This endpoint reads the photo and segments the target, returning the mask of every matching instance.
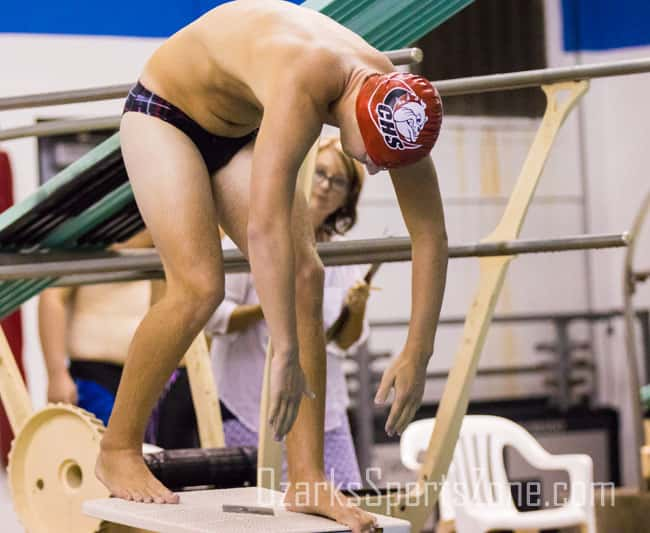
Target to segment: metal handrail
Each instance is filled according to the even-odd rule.
[[[0,98],[0,111],[15,109],[89,102],[122,98],[126,96],[133,83],[113,85],[74,90],[52,92]],[[395,66],[419,63],[423,60],[423,51],[418,48],[407,48],[384,52],[386,56]]]
[[[119,280],[124,281],[125,272],[139,274],[140,279],[159,276],[162,271],[162,265],[158,253],[153,250],[123,250],[119,252],[68,252],[54,251],[47,253],[0,253],[0,280],[23,279],[70,276],[74,275],[91,276],[120,273]],[[603,235],[584,235],[546,239],[505,241],[454,246],[449,246],[449,258],[458,258],[511,255],[548,252],[623,247],[627,245],[627,233]],[[318,253],[326,266],[339,265],[407,261],[411,259],[411,243],[407,236],[386,238],[343,241],[318,244]],[[250,270],[248,263],[239,250],[224,250],[224,266],[226,272],[241,272]],[[108,275],[103,281],[112,281]]]
[[[541,69],[517,72],[473,77],[460,78],[434,82],[441,95],[448,96],[462,95],[503,90],[512,90],[554,83],[615,76],[646,73],[650,72],[650,57],[639,59],[546,69]]]
[[[650,72],[650,58],[549,69],[542,69],[510,73],[436,81],[435,85],[442,96],[451,96],[505,90],[511,90],[565,81],[645,73]],[[28,95],[20,97],[0,98],[0,110],[28,107],[90,101],[124,97],[131,85],[120,85],[73,91]],[[107,128],[118,128],[120,116],[96,119],[68,120],[54,121],[0,131],[0,141],[31,136],[46,136],[76,132],[84,132]]]
[[[0,130],[0,141],[29,137],[43,137],[88,132],[102,130],[115,130],[119,128],[121,115],[82,119],[55,120],[4,130]]]

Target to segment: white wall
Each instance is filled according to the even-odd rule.
[[[585,153],[583,179],[586,204],[586,228],[589,233],[605,233],[625,231],[631,227],[642,200],[650,191],[650,154],[647,149],[650,115],[647,99],[650,89],[650,74],[594,79],[580,111],[582,141]],[[631,400],[639,397],[638,392],[629,389],[623,320],[617,320],[611,323],[612,329],[608,334],[606,323],[593,328],[599,376],[600,401],[604,404],[613,405],[620,409],[621,419],[620,437],[623,481],[634,482],[633,457],[635,446],[632,435]],[[589,251],[589,288],[595,310],[621,309],[623,302],[623,270],[625,249],[607,252]],[[550,66],[599,63],[650,57],[650,47],[638,47],[602,52],[565,53],[560,48],[558,7],[555,1],[549,0],[549,57]],[[650,220],[647,221],[637,243],[635,269],[650,270]],[[634,301],[638,308],[650,308],[650,283],[639,285]],[[645,369],[643,363],[639,361],[643,379]]]

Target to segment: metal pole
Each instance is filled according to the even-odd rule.
[[[392,63],[397,66],[402,65],[409,65],[419,63],[421,63],[423,59],[423,53],[421,49],[415,47],[413,48],[409,48],[384,52],[385,54]]]
[[[66,287],[98,284],[116,282],[125,282],[158,279],[164,279],[164,274],[162,270],[156,271],[135,271],[115,272],[91,274],[66,275],[59,278],[51,285],[55,287]]]
[[[638,311],[637,314],[642,333],[642,343],[644,354],[643,360],[644,360],[645,371],[644,375],[645,377],[644,381],[646,385],[650,383],[650,312],[646,311]]]
[[[0,98],[0,111],[6,110],[35,107],[58,105],[124,98],[133,83],[123,84],[57,92],[41,93],[19,96]],[[394,65],[405,65],[422,62],[423,52],[418,48],[407,48],[383,52]]]
[[[645,73],[650,72],[650,58],[641,59],[557,68],[553,69],[543,69],[483,76],[453,79],[435,82],[436,87],[442,96],[447,96],[506,90],[511,90],[566,81],[573,81],[603,77]]]
[[[96,118],[69,120],[57,120],[42,122],[32,125],[4,130],[0,130],[0,141],[34,136],[41,137],[77,133],[100,130],[114,130],[119,128],[120,116],[109,116]]]
[[[516,89],[550,83],[600,77],[643,73],[650,72],[650,58],[644,59],[550,69],[543,69],[503,74],[438,81],[435,84],[441,95],[448,96]],[[47,93],[0,99],[0,110],[101,100],[124,97],[131,84],[53,93]],[[92,129],[91,124],[85,120],[52,121],[48,126],[43,124],[0,131],[0,141],[29,136],[44,136],[75,132],[88,131]],[[421,49],[407,49],[385,53],[388,57],[395,57],[394,64],[406,64],[421,60]],[[106,128],[116,128],[120,117],[104,117]]]
[[[360,470],[362,474],[362,480],[366,481],[366,474],[373,461],[372,453],[374,444],[374,407],[372,381],[372,367],[368,344],[366,341],[358,350],[354,358],[357,364],[357,374],[359,381],[359,387],[357,395],[357,404],[356,408],[357,418],[356,422],[357,438],[357,451]]]
[[[512,375],[533,374],[538,375],[541,373],[555,370],[555,366],[552,364],[536,364],[534,365],[524,365],[508,367],[494,367],[479,369],[477,371],[477,376],[497,376]],[[449,371],[429,371],[425,374],[427,379],[447,379],[449,375]]]
[[[573,321],[577,320],[590,322],[595,321],[608,321],[623,316],[625,312],[618,310],[610,310],[612,311],[565,313],[567,312],[553,313],[498,315],[492,318],[492,323],[525,323],[561,320]],[[372,320],[369,325],[371,329],[378,328],[401,328],[409,326],[409,320]],[[438,325],[461,326],[465,323],[466,317],[464,316],[442,318],[438,321]],[[637,316],[642,323],[647,317],[650,321],[650,310],[637,311]],[[647,348],[650,350],[650,343]]]
[[[643,73],[650,71],[650,58],[549,69],[542,69],[502,74],[437,81],[436,85],[441,95],[456,95],[514,89],[564,81]],[[85,89],[0,98],[0,111],[21,108],[77,103],[119,98],[123,98],[132,84],[123,84]],[[396,65],[420,62],[422,58],[422,50],[415,48],[385,52],[387,56]]]
[[[82,89],[44,93],[40,93],[18,96],[0,98],[0,111],[25,108],[70,104],[115,99],[120,99],[125,97],[129,89],[134,84],[130,83],[128,84],[123,84]]]
[[[557,338],[557,344],[554,351],[557,360],[556,371],[556,399],[559,410],[563,413],[567,412],[571,403],[571,393],[570,384],[571,378],[570,373],[571,367],[570,363],[571,355],[571,349],[568,330],[569,324],[569,320],[557,319],[555,323]]]
[[[138,271],[156,272],[162,269],[160,259],[156,251],[123,252],[71,253],[55,251],[48,254],[38,253],[34,254],[0,253],[0,280],[55,277],[77,274],[95,274],[111,272]],[[627,233],[608,235],[588,235],[540,240],[520,240],[484,243],[449,247],[449,258],[514,255],[530,253],[622,247],[627,245]],[[340,265],[407,261],[411,259],[411,247],[409,237],[357,240],[318,244],[318,251],[325,265]],[[247,262],[239,250],[225,250],[224,255],[225,272],[242,272],[250,270]]]

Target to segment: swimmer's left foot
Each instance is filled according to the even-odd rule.
[[[292,482],[284,497],[285,506],[289,511],[320,515],[332,519],[351,529],[352,533],[372,533],[377,526],[377,522],[374,516],[357,506],[348,498],[335,489],[324,476],[320,479],[307,482]]]

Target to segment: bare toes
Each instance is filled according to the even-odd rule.
[[[167,491],[164,495],[165,502],[170,504],[174,504],[178,503],[179,499],[178,495],[175,494],[169,491]]]
[[[159,486],[152,484],[147,487],[148,491],[152,498],[154,503],[163,504],[167,503],[164,490]]]
[[[130,498],[128,491],[122,490],[116,490],[118,491],[114,491],[111,495],[114,497],[126,500],[129,500]]]

